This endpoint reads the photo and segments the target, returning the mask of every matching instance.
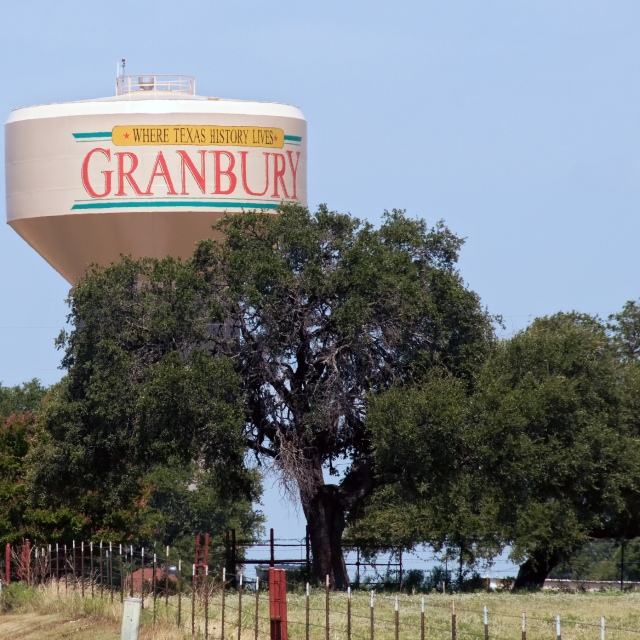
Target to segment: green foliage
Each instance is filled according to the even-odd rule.
[[[468,374],[484,356],[491,333],[490,319],[481,311],[477,296],[465,288],[454,267],[462,241],[441,224],[429,230],[423,220],[410,220],[401,211],[392,211],[378,230],[356,219],[321,208],[313,215],[298,205],[281,206],[279,216],[267,216],[253,212],[226,216],[215,227],[226,234],[224,243],[209,241],[199,244],[194,265],[205,275],[236,331],[213,337],[219,349],[236,358],[236,367],[241,372],[258,449],[267,439],[275,457],[278,453],[278,437],[284,437],[291,446],[297,436],[316,449],[321,464],[343,455],[365,456],[370,449],[363,425],[362,401],[367,390],[385,388],[395,379],[419,374],[437,364]],[[256,365],[263,358],[271,362],[269,367]]]
[[[487,481],[495,487],[500,504],[499,521],[505,527],[516,557],[542,547],[548,552],[565,556],[586,542],[591,535],[619,526],[630,504],[628,500],[640,487],[640,442],[629,428],[624,393],[625,369],[610,348],[605,326],[592,317],[576,314],[559,314],[549,318],[538,319],[526,330],[505,343],[487,367],[482,380],[481,410],[484,416],[482,463]]]
[[[372,435],[378,473],[392,480],[371,499],[364,517],[351,528],[356,535],[368,526],[407,547],[420,541],[429,541],[437,547],[458,546],[471,562],[473,558],[494,553],[505,544],[511,544],[514,559],[543,557],[552,564],[569,556],[593,536],[619,535],[636,530],[640,524],[636,502],[640,485],[640,440],[633,419],[631,380],[636,380],[633,368],[622,358],[608,329],[595,318],[578,314],[559,314],[535,320],[529,328],[497,344],[470,387],[449,376],[435,377],[414,388],[398,387],[371,399],[367,419]]]
[[[34,413],[28,412],[24,414],[12,414],[0,422],[0,544],[4,544],[21,539],[27,532],[25,527],[24,516],[28,507],[27,490],[24,483],[25,467],[25,458],[30,449],[31,443],[36,427],[36,419]]]
[[[450,593],[454,592],[458,593],[471,592],[479,590],[486,590],[486,579],[480,576],[478,572],[467,568],[463,570],[462,574],[458,573],[454,576],[454,572],[441,565],[436,565],[429,571],[413,569],[403,571],[402,589],[399,589],[399,570],[388,567],[383,573],[368,574],[358,587],[367,590],[375,589],[376,593],[382,593],[386,591],[394,593],[402,592],[410,594],[415,591],[417,593],[442,593],[442,583],[445,583],[445,592]]]
[[[558,578],[584,580],[595,580],[620,581],[622,575],[625,581],[640,581],[640,539],[624,541],[624,561],[623,563],[622,540],[604,539],[592,540],[574,554],[566,561],[558,565],[550,574],[550,578]]]
[[[229,499],[252,496],[256,477],[244,467],[243,429],[244,415],[239,381],[228,358],[212,358],[203,347],[208,337],[210,315],[201,313],[200,298],[205,282],[193,269],[171,259],[135,261],[124,257],[120,263],[104,270],[95,270],[78,284],[70,298],[72,333],[60,335],[59,346],[65,349],[63,364],[69,373],[54,389],[42,415],[46,435],[37,441],[32,453],[29,480],[34,500],[41,513],[68,508],[86,517],[70,524],[87,539],[122,540],[137,534],[138,517],[149,497],[150,490],[143,477],[159,465],[200,461],[208,467],[225,467],[229,477],[227,488]]]
[[[628,301],[624,306],[621,312],[609,316],[610,323],[607,326],[612,335],[612,342],[623,360],[627,362],[636,360],[640,354],[640,304],[635,301]]]
[[[191,560],[194,554],[194,533],[210,533],[212,547],[210,556],[212,566],[223,566],[220,549],[213,546],[222,543],[226,531],[232,528],[244,533],[257,535],[264,520],[262,514],[253,510],[251,504],[260,498],[260,480],[256,470],[249,471],[248,475],[254,475],[250,494],[241,496],[229,488],[224,469],[216,467],[208,472],[195,463],[183,464],[177,461],[171,461],[166,465],[155,466],[144,478],[144,483],[152,487],[144,509],[138,514],[137,527],[146,536],[139,539],[147,548],[157,541],[161,547],[167,545],[171,546],[174,554],[186,561]]]
[[[19,414],[25,412],[37,412],[40,407],[42,401],[48,390],[39,380],[34,378],[30,381],[13,387],[5,387],[0,384],[0,418],[7,418],[14,413]]]
[[[315,561],[326,565],[315,567],[316,574],[334,576],[341,552],[339,545],[346,513],[355,514],[375,485],[370,431],[365,424],[366,393],[378,393],[399,381],[420,381],[433,369],[444,370],[469,383],[488,354],[493,337],[492,319],[481,307],[477,295],[467,289],[455,267],[462,241],[441,223],[430,229],[424,220],[412,220],[402,211],[387,212],[379,228],[321,206],[315,214],[298,205],[285,205],[273,216],[250,212],[225,216],[214,228],[224,234],[224,243],[211,240],[199,244],[193,265],[209,282],[211,296],[227,321],[222,330],[210,336],[217,352],[232,357],[242,381],[247,407],[249,444],[260,458],[271,458],[289,488],[301,496],[310,528]],[[334,461],[346,458],[353,462],[337,488],[324,484],[323,467],[335,474]],[[346,588],[346,574],[337,581]]]
[[[554,578],[586,580],[615,580],[620,578],[620,565],[614,559],[618,550],[619,545],[616,541],[607,539],[589,541],[568,559],[558,565],[550,572],[549,577]]]

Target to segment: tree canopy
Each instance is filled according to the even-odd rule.
[[[68,375],[50,394],[43,410],[43,436],[35,439],[29,482],[40,512],[64,504],[85,515],[91,532],[116,539],[139,527],[141,535],[177,541],[193,523],[233,521],[255,530],[261,518],[249,508],[260,492],[257,472],[247,467],[247,452],[276,473],[292,496],[299,498],[310,529],[315,575],[329,575],[334,589],[349,584],[342,552],[343,534],[364,545],[408,548],[420,543],[458,549],[462,561],[491,557],[508,544],[522,565],[518,585],[537,581],[592,537],[638,536],[640,376],[638,366],[640,309],[632,302],[606,323],[585,314],[569,313],[536,319],[528,328],[503,341],[495,338],[492,318],[455,269],[462,241],[441,222],[432,227],[397,210],[385,214],[379,228],[321,206],[315,214],[297,205],[281,205],[276,216],[252,212],[224,216],[213,228],[220,240],[203,240],[188,261],[123,258],[118,264],[92,270],[70,295],[72,332],[59,338]],[[207,521],[202,510],[215,499],[221,504]],[[198,495],[186,492],[195,477],[200,486]]]
[[[170,259],[133,261],[125,258],[116,268],[95,271],[77,285],[70,298],[71,312],[69,318],[74,328],[70,335],[63,332],[58,343],[64,350],[63,366],[69,373],[53,390],[43,412],[44,434],[35,443],[29,481],[35,502],[43,509],[58,509],[67,504],[88,517],[83,530],[92,537],[119,540],[136,532],[138,514],[146,504],[152,487],[144,478],[161,464],[198,464],[227,470],[225,489],[228,499],[249,500],[256,495],[256,475],[245,468],[243,435],[244,417],[240,384],[229,359],[209,357],[205,347],[209,319],[200,313],[199,296],[206,281],[189,267]]]
[[[386,214],[379,228],[321,206],[315,214],[297,205],[282,205],[276,216],[249,212],[225,216],[215,228],[224,238],[200,242],[191,261],[124,259],[106,269],[94,269],[70,295],[72,332],[59,338],[69,375],[50,397],[44,418],[48,437],[37,444],[38,465],[30,480],[46,505],[55,497],[82,507],[107,532],[127,529],[143,496],[143,476],[170,459],[197,462],[205,472],[222,466],[233,471],[235,490],[247,497],[255,479],[243,466],[245,447],[278,473],[287,487],[301,500],[310,528],[315,572],[340,589],[348,585],[341,544],[346,515],[356,513],[381,479],[375,474],[371,434],[365,423],[367,394],[376,394],[396,383],[418,381],[434,370],[443,370],[470,385],[489,352],[493,338],[492,319],[481,307],[478,296],[466,288],[455,267],[462,241],[441,223],[431,228],[397,210]],[[350,465],[339,482],[326,481],[337,474],[335,464],[346,461]]]
[[[224,320],[210,338],[215,353],[230,357],[242,382],[246,406],[246,442],[259,458],[277,469],[287,486],[300,497],[310,530],[315,575],[329,575],[332,587],[346,588],[348,580],[341,547],[346,514],[357,511],[377,482],[373,467],[371,435],[365,424],[366,394],[378,393],[399,381],[418,380],[433,369],[443,369],[469,382],[485,358],[493,339],[492,318],[482,309],[477,295],[466,288],[455,267],[462,241],[441,223],[430,229],[424,220],[412,220],[398,209],[386,214],[379,228],[321,206],[315,214],[298,205],[285,205],[276,217],[252,212],[225,216],[214,228],[224,234],[224,242],[210,240],[199,244],[192,266],[207,279],[211,308],[220,309]],[[334,462],[347,460],[349,467],[339,482],[327,483],[324,473],[336,475]]]
[[[37,379],[35,378],[23,384],[10,387],[6,387],[0,384],[0,418],[7,418],[13,414],[20,414],[28,411],[35,412],[40,408],[42,400],[47,392],[47,388]]]
[[[448,376],[411,388],[396,388],[372,400],[367,419],[371,424],[378,472],[393,478],[384,492],[371,500],[368,516],[354,526],[355,534],[365,526],[386,521],[386,530],[408,545],[427,540],[438,546],[452,541],[471,557],[475,554],[511,545],[513,559],[524,561],[516,584],[541,583],[552,568],[593,537],[634,536],[640,523],[637,507],[640,485],[640,445],[629,385],[635,381],[635,370],[620,356],[619,335],[611,334],[600,320],[586,315],[574,313],[536,319],[526,330],[495,344],[471,388]]]

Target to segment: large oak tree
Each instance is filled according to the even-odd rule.
[[[246,442],[256,455],[276,469],[287,486],[299,495],[310,532],[315,575],[329,576],[332,587],[344,589],[349,583],[341,546],[347,515],[358,511],[380,481],[375,469],[371,434],[365,423],[367,394],[376,394],[398,382],[419,379],[432,369],[442,369],[461,379],[470,379],[484,360],[493,337],[491,319],[481,307],[477,295],[466,288],[455,267],[462,242],[441,223],[430,229],[423,220],[409,219],[401,210],[386,214],[379,228],[322,207],[313,215],[302,206],[282,206],[277,217],[250,212],[226,217],[215,228],[224,235],[224,241],[203,241],[195,254],[193,267],[206,278],[209,288],[207,298],[219,315],[217,329],[211,332],[211,350],[231,358],[242,383],[247,411]],[[337,482],[327,482],[338,460],[349,466]]]

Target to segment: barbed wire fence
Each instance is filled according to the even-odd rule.
[[[17,580],[35,587],[48,586],[60,595],[120,602],[127,597],[140,597],[152,625],[170,623],[197,639],[245,640],[269,637],[273,640],[332,640],[339,637],[348,640],[407,640],[444,639],[525,640],[533,628],[536,637],[562,640],[562,628],[592,630],[593,639],[636,637],[640,630],[606,623],[605,617],[593,620],[506,614],[490,610],[461,607],[453,598],[450,604],[443,602],[444,596],[392,594],[348,588],[347,593],[330,591],[328,575],[322,588],[311,588],[309,580],[286,580],[284,570],[276,570],[274,565],[290,563],[292,558],[276,559],[276,538],[270,538],[269,578],[249,578],[241,571],[209,566],[208,545],[198,545],[197,562],[185,564],[178,557],[176,565],[172,565],[172,550],[168,547],[162,550],[105,543],[37,544],[7,545],[3,578],[6,586]],[[224,548],[236,551],[225,558],[230,562],[246,563],[237,552],[244,541],[232,540]],[[283,595],[274,593],[275,573],[282,575]],[[298,563],[310,568],[310,556]],[[285,549],[292,545],[281,543]]]

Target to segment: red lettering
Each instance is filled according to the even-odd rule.
[[[167,195],[178,195],[173,186],[165,160],[161,150],[158,154],[149,183],[146,195],[153,195],[151,190],[155,176],[164,178],[168,190]],[[161,171],[157,170],[160,165]]]
[[[177,152],[181,157],[182,189],[181,195],[189,195],[186,189],[185,170],[185,166],[189,168],[191,174],[196,181],[203,194],[205,194],[205,158],[206,150],[200,150],[201,158],[201,164],[202,172],[198,172],[186,151],[178,150]]]
[[[212,194],[219,194],[224,195],[232,193],[235,189],[238,180],[233,172],[235,161],[234,155],[226,151],[219,150],[209,151],[215,155],[215,190]],[[226,175],[229,179],[229,188],[223,191],[220,187],[220,183],[221,175]],[[226,155],[229,160],[229,166],[225,171],[221,170],[221,163],[220,159],[222,154]]]
[[[280,181],[284,193],[284,197],[289,198],[286,188],[283,177],[285,173],[286,167],[286,163],[285,158],[282,154],[278,154],[274,153],[274,192],[271,197],[280,197],[278,191],[278,181]],[[279,160],[282,160],[282,168],[280,169],[278,168]]]
[[[292,172],[293,178],[293,194],[292,198],[297,200],[297,187],[296,183],[297,173],[297,169],[299,161],[300,152],[296,152],[297,156],[295,168],[294,168],[292,160],[292,152],[289,150],[286,151],[289,160],[289,164]]]
[[[98,198],[105,197],[110,193],[111,189],[112,170],[106,171],[102,171],[105,177],[105,187],[104,192],[100,194],[95,191],[90,184],[88,173],[89,162],[92,155],[97,152],[104,154],[110,163],[110,151],[100,148],[95,148],[88,153],[83,162],[82,167],[82,181],[85,188],[91,197]]]
[[[247,151],[240,151],[241,159],[241,171],[243,187],[246,193],[253,196],[263,196],[267,192],[269,185],[269,165],[268,161],[270,153],[263,152],[265,157],[265,163],[266,183],[264,191],[261,193],[255,193],[250,190],[247,183],[246,157],[248,153]]]
[[[124,190],[124,182],[125,176],[136,195],[145,195],[139,188],[132,174],[138,166],[138,160],[136,154],[129,152],[116,152],[115,155],[118,156],[118,177],[119,189],[115,196],[125,196],[127,195]],[[124,157],[126,156],[130,158],[131,164],[129,171],[124,171]]]

